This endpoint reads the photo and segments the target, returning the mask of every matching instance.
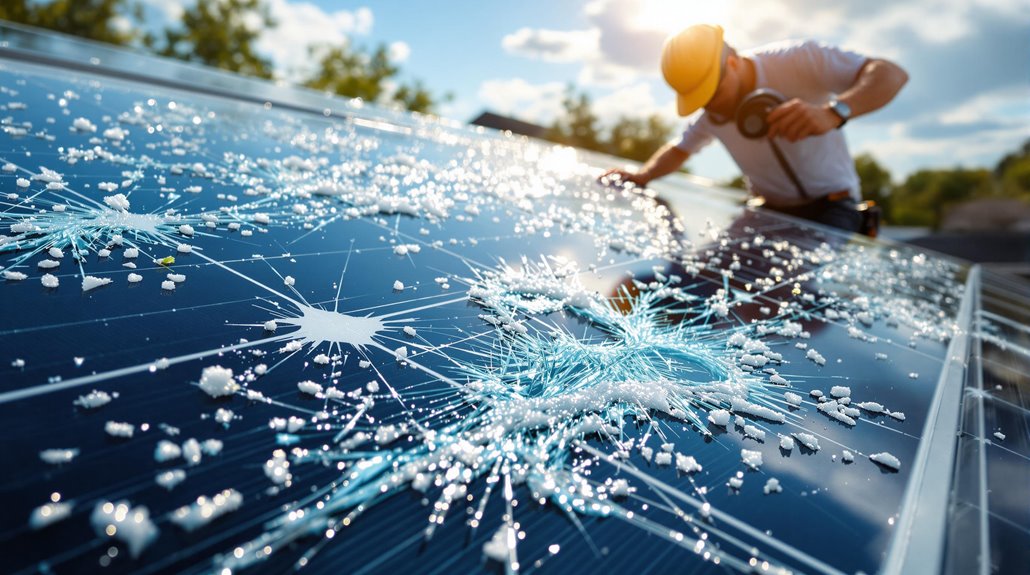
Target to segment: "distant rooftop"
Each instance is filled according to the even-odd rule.
[[[493,113],[494,112],[485,111],[470,122],[470,124],[505,131],[509,131],[513,133],[543,139],[547,135],[548,128],[513,118]]]

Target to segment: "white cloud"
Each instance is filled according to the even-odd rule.
[[[397,41],[390,44],[388,48],[388,56],[391,62],[397,64],[405,62],[409,58],[411,51],[411,47],[405,42],[401,41]]]
[[[298,80],[315,66],[309,54],[309,46],[338,45],[346,43],[351,36],[368,34],[373,24],[373,13],[367,8],[359,8],[353,11],[341,10],[329,13],[318,6],[307,2],[290,2],[286,0],[269,0],[268,5],[272,18],[277,22],[276,26],[265,31],[257,40],[256,49],[271,59],[278,76],[288,80]]]
[[[502,40],[502,47],[509,53],[552,62],[578,62],[594,58],[598,51],[599,30],[577,30],[563,31],[540,29],[521,28],[515,32],[507,35]]]
[[[489,80],[482,83],[478,92],[479,100],[491,111],[541,125],[550,125],[563,110],[562,103],[566,86],[560,82],[553,82],[541,84],[532,84],[520,78],[499,80]]]
[[[255,50],[261,55],[270,59],[278,78],[296,81],[312,69],[314,64],[309,54],[309,46],[346,44],[354,35],[367,35],[372,29],[374,18],[371,10],[363,7],[352,10],[340,10],[329,12],[310,2],[283,0],[266,0],[265,4],[276,26],[264,30],[255,43]],[[140,0],[143,11],[143,29],[159,36],[165,28],[176,27],[180,24],[184,11],[194,6],[196,1],[186,0]],[[251,28],[259,28],[262,24],[257,14],[249,14],[245,24]],[[406,59],[410,52],[397,44],[391,47],[391,56],[395,55]]]
[[[653,94],[651,84],[647,83],[637,83],[609,93],[597,99],[593,104],[592,109],[604,125],[609,126],[621,117],[644,118],[654,115],[659,115],[669,123],[676,126],[681,122],[675,114],[675,108],[666,102],[659,103]]]

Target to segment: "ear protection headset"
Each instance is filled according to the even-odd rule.
[[[767,114],[774,108],[786,101],[785,97],[775,90],[762,88],[754,91],[744,97],[738,107],[736,113],[736,120],[737,128],[743,136],[749,139],[755,139],[764,138],[768,132]],[[777,161],[795,186],[802,198],[810,199],[809,195],[780,148],[774,139],[769,140]]]

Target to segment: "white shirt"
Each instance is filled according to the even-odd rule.
[[[861,200],[859,180],[842,131],[835,129],[819,136],[813,136],[794,142],[777,137],[776,142],[809,196],[809,200],[804,199],[776,158],[767,138],[751,140],[740,134],[733,119],[723,124],[716,124],[707,112],[703,112],[689,123],[676,147],[690,154],[695,154],[715,138],[721,141],[747,178],[754,193],[766,197],[772,205],[788,206],[801,204],[831,193],[848,190],[856,200]],[[798,98],[817,105],[824,105],[835,95],[851,87],[868,58],[859,54],[815,41],[788,41],[763,46],[741,54],[755,62],[756,88],[770,88],[783,94],[787,99]]]

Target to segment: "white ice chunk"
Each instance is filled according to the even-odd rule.
[[[312,381],[308,380],[297,383],[297,387],[301,393],[317,396],[321,395],[323,391],[323,387],[319,384]]]
[[[71,515],[73,508],[72,503],[62,502],[51,502],[38,507],[33,510],[30,516],[29,523],[30,528],[34,530],[38,530],[60,521]]]
[[[111,278],[101,278],[93,276],[85,276],[82,281],[82,291],[87,292],[101,286],[109,284],[113,281]]]
[[[656,465],[666,466],[672,464],[672,454],[667,452],[660,452],[654,455],[654,461]]]
[[[795,448],[795,443],[794,438],[788,435],[780,436],[779,447],[786,451],[791,451]]]
[[[278,326],[275,320],[267,320],[263,325],[264,331],[274,332],[277,330]]]
[[[184,470],[177,469],[159,473],[155,478],[155,482],[160,486],[170,491],[186,478],[186,473]]]
[[[803,445],[810,450],[817,451],[820,449],[818,438],[812,434],[801,432],[795,432],[791,434]]]
[[[194,438],[188,438],[182,445],[182,455],[188,464],[192,466],[198,465],[201,461],[203,454],[203,450],[201,444]]]
[[[101,537],[114,537],[124,542],[133,558],[137,558],[158,536],[159,530],[150,518],[148,509],[144,506],[132,507],[129,502],[124,500],[116,503],[108,502],[98,502],[91,516],[91,522],[97,535]]]
[[[133,259],[138,257],[139,253],[138,248],[126,248],[123,253],[123,257],[127,259]]]
[[[3,273],[4,279],[12,281],[20,281],[28,278],[28,275],[22,272],[13,271],[9,270],[5,270]]]
[[[172,514],[170,520],[187,531],[192,531],[207,524],[221,516],[236,510],[242,505],[243,495],[234,489],[226,489],[211,497],[200,496],[192,504],[178,508]]]
[[[887,467],[899,471],[901,463],[898,458],[888,452],[882,452],[869,455],[869,458],[873,461]]]
[[[330,363],[330,359],[328,355],[324,354],[318,354],[313,358],[313,362],[320,365],[326,365]]]
[[[214,418],[215,421],[223,425],[227,425],[231,423],[235,415],[233,411],[228,409],[222,408],[218,408],[215,413]]]
[[[296,281],[294,277],[287,275],[284,279],[284,284],[287,286],[291,287],[295,285]]]
[[[135,427],[132,423],[109,421],[105,425],[105,430],[107,434],[113,437],[128,438],[132,438],[134,433]]]
[[[104,137],[113,141],[123,141],[128,134],[128,131],[116,126],[111,128],[106,129],[103,133]]]
[[[415,337],[417,333],[415,329],[416,328],[414,328],[410,326],[404,326],[403,330],[405,334],[411,337]]]
[[[408,350],[406,346],[402,346],[395,349],[394,352],[395,359],[400,362],[401,361],[405,361],[408,357]]]
[[[741,449],[741,455],[742,461],[752,469],[758,469],[763,464],[762,453],[759,451],[745,449]]]
[[[884,413],[885,409],[883,405],[875,402],[861,402],[856,404],[860,408],[864,410],[868,411],[872,413]]]
[[[404,285],[401,281],[397,280],[393,283],[393,290],[397,291],[401,291],[404,290]]]
[[[677,453],[675,454],[676,468],[683,473],[693,473],[702,471],[702,467],[693,456],[689,456]]]
[[[806,354],[806,357],[819,365],[825,365],[826,359],[818,352],[814,349],[809,349]]]
[[[155,449],[154,456],[155,461],[161,463],[182,457],[182,448],[177,444],[168,440],[162,439],[158,443]]]
[[[231,369],[215,365],[207,367],[203,369],[199,384],[199,388],[212,397],[221,397],[230,395],[239,389],[239,385],[233,380],[233,373]]]
[[[489,541],[483,544],[483,554],[485,558],[502,563],[506,563],[509,556],[509,546],[514,552],[516,538],[514,531],[510,529],[507,525],[502,525],[494,534]]]
[[[774,478],[769,478],[763,488],[764,493],[767,495],[773,493],[778,493],[782,492],[782,488],[778,479]]]
[[[162,281],[161,286],[162,290],[173,291],[177,288],[175,282],[168,280],[164,280],[166,281]]]
[[[40,459],[46,463],[56,465],[70,462],[79,455],[80,450],[76,448],[61,449],[59,448],[55,448],[51,449],[47,449],[39,452]]]
[[[57,288],[59,285],[59,281],[58,277],[48,273],[49,274],[44,274],[41,278],[41,283],[44,287],[49,288]]]
[[[1000,431],[998,431],[993,433],[994,437],[1002,441],[1006,439],[1006,435]]]
[[[79,117],[73,120],[72,125],[73,129],[83,132],[95,132],[97,129],[96,125],[88,119],[83,117]]]
[[[849,397],[851,393],[850,387],[844,386],[833,386],[830,393],[832,397],[838,398]]]
[[[766,432],[753,425],[748,424],[744,426],[744,434],[746,437],[750,437],[760,441],[764,442],[766,436]]]
[[[740,414],[747,414],[766,419],[774,422],[783,423],[785,420],[785,415],[766,407],[751,403],[740,397],[733,397],[731,400],[731,408],[733,412]]]
[[[709,413],[708,420],[713,424],[724,427],[729,423],[730,415],[729,411],[722,409],[717,409]]]
[[[87,409],[94,409],[110,403],[113,399],[111,395],[104,391],[94,390],[87,394],[79,396],[73,403],[73,405]]]
[[[125,212],[129,210],[131,204],[125,194],[120,193],[110,196],[105,196],[103,199],[105,204],[107,204],[112,209]]]
[[[849,463],[853,462],[854,458],[854,455],[848,450],[843,450],[842,455],[842,461],[845,463]]]
[[[802,396],[796,393],[790,392],[786,392],[784,395],[784,399],[791,405],[797,407],[801,405],[803,401]]]
[[[129,273],[127,279],[129,283],[137,283],[141,281],[142,281],[143,277],[142,275],[135,273]]]

